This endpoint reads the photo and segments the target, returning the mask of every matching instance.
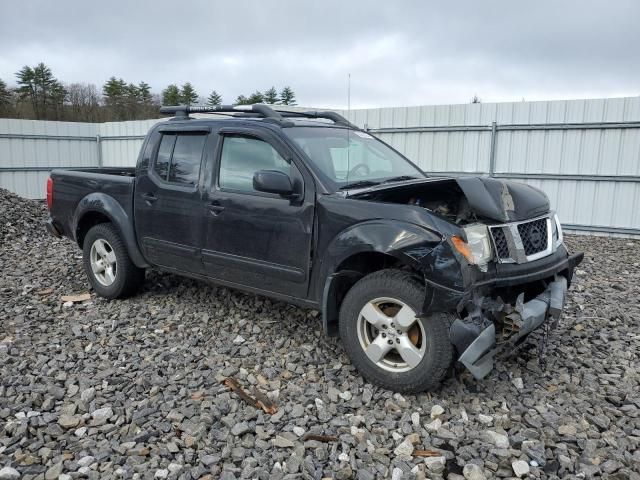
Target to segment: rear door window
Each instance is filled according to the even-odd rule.
[[[175,134],[163,134],[154,165],[154,171],[163,181],[174,184],[188,186],[195,186],[198,182],[204,147],[207,135],[203,133],[181,133]]]
[[[168,181],[171,183],[176,183],[186,185],[196,185],[198,181],[202,157],[206,135],[202,134],[179,134],[176,140],[170,167]]]
[[[154,171],[161,179],[166,181],[173,148],[175,143],[176,135],[172,134],[166,134],[162,136],[156,159],[154,165]]]

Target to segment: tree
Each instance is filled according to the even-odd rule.
[[[181,94],[179,88],[174,84],[170,84],[167,88],[162,91],[162,105],[168,106],[173,105],[179,105],[181,102]]]
[[[473,104],[479,104],[481,103],[481,99],[476,95],[475,94],[472,98],[470,103]]]
[[[152,98],[151,89],[150,85],[144,82],[140,82],[137,87],[139,96],[139,99],[143,104],[148,105],[152,103]]]
[[[72,121],[97,122],[101,120],[100,111],[100,97],[97,89],[95,85],[91,84],[74,83],[66,86],[65,89],[67,93],[66,98],[67,109],[65,113],[65,118]]]
[[[212,107],[218,105],[222,104],[222,98],[215,90],[213,91],[212,91],[207,100],[207,105]]]
[[[248,104],[256,104],[263,103],[264,99],[264,95],[259,91],[256,90],[255,92],[250,95],[247,99]]]
[[[238,105],[246,105],[250,104],[248,98],[243,95],[239,95],[236,99],[235,104]]]
[[[107,115],[109,120],[127,120],[127,101],[128,87],[126,83],[122,78],[118,79],[113,75],[105,84],[102,89],[103,94],[106,107],[107,107]]]
[[[50,68],[41,62],[34,67],[24,66],[20,71],[16,73],[18,88],[16,91],[22,100],[29,100],[32,107],[36,119],[56,119],[60,118],[65,95],[65,91],[62,85],[54,76]]]
[[[271,88],[265,91],[263,95],[263,99],[264,103],[272,105],[278,104],[279,100],[278,94],[275,88],[275,87],[272,86]]]
[[[180,94],[181,102],[186,105],[191,105],[198,102],[198,95],[192,85],[188,82],[183,85]]]
[[[280,94],[280,103],[283,105],[288,105],[292,106],[296,105],[295,93],[294,92],[289,86],[285,86],[282,90]]]
[[[8,88],[6,83],[0,79],[0,116],[5,117],[14,116],[14,102],[13,95],[12,91]]]
[[[123,79],[117,79],[113,75],[103,86],[102,91],[105,98],[105,103],[108,105],[116,105],[122,102],[125,92],[126,84]]]

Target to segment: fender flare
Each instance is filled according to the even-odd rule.
[[[140,268],[145,268],[149,266],[138,246],[133,225],[133,221],[131,217],[116,199],[104,193],[98,192],[87,194],[77,205],[72,222],[74,240],[78,242],[77,234],[79,225],[84,217],[88,214],[93,213],[100,213],[109,218],[119,231],[125,243],[129,255],[133,263]]]
[[[351,270],[338,270],[341,264],[352,256],[363,253],[380,253],[394,257],[401,263],[412,267],[418,270],[422,270],[421,259],[430,254],[433,249],[443,241],[443,237],[440,233],[425,227],[406,222],[394,220],[370,220],[352,226],[342,231],[329,243],[324,252],[323,257],[327,259],[323,264],[320,278],[324,280],[320,297],[324,333],[330,336],[337,334],[336,326],[338,321],[339,307],[338,295],[342,287],[349,287],[362,277],[362,273]]]

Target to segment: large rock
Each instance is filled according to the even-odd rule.
[[[0,469],[0,480],[15,480],[19,479],[21,475],[20,474],[17,470],[11,467],[7,466]]]
[[[486,480],[486,477],[481,467],[475,464],[470,463],[463,466],[463,475],[466,480]]]
[[[508,436],[496,432],[491,430],[486,430],[483,435],[484,440],[494,445],[499,448],[503,448],[504,449],[509,448],[510,444],[509,441]]]

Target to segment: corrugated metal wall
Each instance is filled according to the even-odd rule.
[[[455,174],[485,174],[522,181],[544,190],[563,221],[577,230],[612,232],[628,235],[640,235],[640,96],[632,98],[452,105],[355,110],[339,112],[361,127],[366,127],[413,160],[425,171]]]
[[[159,120],[148,120],[146,121],[110,122],[97,125],[97,132],[100,136],[101,152],[101,157],[102,165],[106,167],[111,166],[134,166],[136,162],[140,148],[146,134],[151,127],[156,124]]]
[[[427,172],[458,174],[484,174],[524,181],[545,191],[564,222],[579,230],[640,236],[640,97],[611,99],[426,106],[340,111],[361,127],[366,127],[409,157]],[[146,131],[158,120],[91,124],[13,120],[0,120],[0,186],[32,198],[42,198],[48,169],[59,166],[133,166],[135,162]]]
[[[85,167],[97,165],[98,159],[95,134],[96,124],[0,119],[0,186],[30,198],[43,198],[47,175],[50,168],[77,166]]]

